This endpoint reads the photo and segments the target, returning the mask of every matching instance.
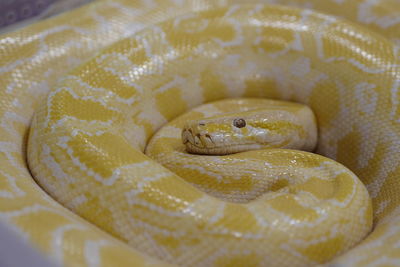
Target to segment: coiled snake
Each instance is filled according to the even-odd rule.
[[[368,266],[395,265],[400,257],[398,249],[398,206],[399,141],[398,106],[400,79],[397,16],[398,6],[395,1],[298,1],[312,7],[342,15],[369,25],[368,29],[346,21],[305,9],[261,4],[237,5],[223,1],[212,4],[206,1],[174,1],[156,7],[151,2],[105,1],[3,37],[1,74],[2,118],[2,158],[5,163],[1,170],[0,217],[17,231],[21,231],[42,253],[65,265],[162,265],[166,263],[204,266],[311,265],[319,263]],[[247,168],[250,177],[252,168],[239,165],[253,157],[260,162],[256,152],[239,153],[231,174],[238,182],[206,192],[210,181],[194,186],[195,181],[184,180],[143,153],[149,140],[162,125],[198,105],[221,98],[252,97],[288,100],[306,104],[314,111],[318,124],[318,145],[315,152],[339,162],[354,172],[365,185],[372,200],[374,228],[371,233],[367,198],[352,197],[365,189],[351,173],[339,179],[353,185],[335,201],[350,217],[333,216],[337,223],[314,225],[326,218],[328,207],[307,206],[333,192],[330,180],[319,180],[310,172],[303,184],[292,184],[293,173],[303,173],[283,163],[288,157],[275,155],[269,159],[271,165],[285,165],[287,178],[277,183],[255,185],[263,189],[251,194],[252,184],[243,183],[236,170]],[[320,173],[340,165],[332,160],[311,160],[303,153],[291,163],[305,166]],[[28,172],[25,163],[27,129],[34,110],[36,114],[30,128],[27,156],[30,170],[39,184],[56,202],[38,188]],[[146,28],[126,38],[132,13]],[[263,196],[272,196],[261,191],[269,186],[274,192],[270,209],[263,204]],[[119,41],[76,68],[81,56],[88,60],[100,48],[115,41]],[[189,178],[195,173],[208,174],[191,163]],[[164,138],[176,130],[171,126]],[[295,224],[305,229],[292,231]],[[333,175],[342,176],[341,171],[331,171]],[[355,208],[346,210],[351,201]],[[81,16],[75,23],[68,20]],[[47,97],[48,85],[53,87]],[[73,211],[80,218],[57,203]]]

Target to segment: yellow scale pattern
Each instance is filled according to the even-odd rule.
[[[178,117],[162,127],[152,136],[145,149],[146,154],[194,186],[207,193],[203,195],[183,208],[182,212],[189,210],[194,222],[185,219],[185,223],[198,224],[198,229],[194,232],[182,232],[185,226],[180,226],[180,221],[184,216],[176,216],[178,221],[173,222],[169,218],[166,225],[159,224],[162,228],[169,241],[175,241],[171,250],[171,243],[157,243],[167,251],[179,249],[182,245],[187,250],[183,253],[175,253],[174,262],[183,265],[210,266],[223,259],[247,257],[250,253],[253,265],[266,266],[302,266],[325,262],[354,246],[370,232],[372,224],[372,211],[368,192],[359,179],[345,167],[329,159],[299,150],[305,150],[307,146],[305,140],[312,139],[316,129],[313,113],[305,106],[300,104],[259,98],[231,98],[201,105]],[[189,127],[195,137],[195,126],[199,121],[204,123],[203,130],[214,136],[218,122],[224,129],[231,126],[230,113],[249,115],[248,109],[262,107],[270,112],[263,115],[270,125],[285,122],[289,125],[303,127],[307,133],[298,138],[304,142],[288,143],[288,149],[256,149],[234,154],[213,156],[188,154],[181,139],[181,130],[189,119],[197,122]],[[164,203],[178,199],[167,187],[163,187]],[[259,108],[250,117],[244,117],[249,124],[253,122],[261,123],[261,119],[255,116],[263,113]],[[290,131],[277,133],[281,140],[297,139]],[[173,239],[176,233],[181,233],[182,238],[190,240],[199,239],[195,244]],[[211,251],[196,261],[199,251],[204,251],[206,247],[212,247]],[[224,146],[236,144],[235,138],[225,137]],[[190,255],[191,262],[180,262],[181,254]],[[276,117],[270,114],[277,110],[281,113]],[[151,203],[154,196],[145,195]],[[173,180],[169,178],[169,184],[175,184]],[[223,123],[228,117],[230,122]],[[208,243],[201,243],[205,238]],[[242,139],[250,138],[248,134]],[[210,123],[211,129],[207,130]],[[235,130],[227,133],[232,134]]]
[[[77,266],[122,266],[126,265],[161,266],[168,262],[246,266],[264,264],[263,259],[252,254],[225,257],[221,254],[213,258],[214,244],[199,252],[194,259],[160,249],[179,247],[181,242],[196,246],[198,239],[167,238],[163,231],[149,239],[142,229],[164,229],[191,204],[203,195],[183,181],[169,184],[165,182],[174,175],[142,154],[148,139],[163,124],[198,104],[226,97],[251,96],[285,99],[308,104],[317,115],[320,133],[318,152],[343,164],[354,172],[365,184],[372,199],[374,230],[366,239],[329,263],[353,266],[394,266],[400,260],[399,197],[398,187],[399,159],[398,90],[400,86],[399,37],[400,28],[398,18],[400,8],[395,0],[291,1],[254,1],[257,5],[235,6],[235,1],[102,1],[0,37],[0,119],[0,158],[0,218],[46,256],[59,263]],[[30,121],[35,110],[37,114],[33,125],[46,126],[32,129],[29,155],[31,169],[47,179],[45,187],[49,194],[77,214],[63,207],[47,195],[33,180],[26,163],[27,143]],[[297,5],[340,16],[368,26],[367,28],[309,10],[263,5],[268,2]],[[310,244],[302,253],[310,263],[323,261]],[[164,192],[172,192],[175,199],[170,202],[157,201]],[[179,224],[188,232],[197,230],[183,218]],[[115,42],[117,43],[93,58],[98,51]],[[227,208],[224,212],[233,214],[244,211]],[[230,227],[241,226],[235,222],[223,222]],[[158,22],[162,23],[137,32],[142,28]],[[63,170],[61,162],[70,167]],[[47,98],[48,88],[54,88]],[[204,210],[212,214],[219,210]],[[142,202],[136,202],[138,193]],[[133,175],[139,180],[131,182]],[[171,224],[169,230],[178,226]]]

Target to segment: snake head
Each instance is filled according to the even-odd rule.
[[[182,141],[185,145],[188,152],[198,154],[222,155],[229,154],[251,150],[269,148],[284,148],[299,149],[311,151],[316,146],[317,130],[314,115],[309,107],[301,106],[306,108],[284,109],[271,108],[260,110],[254,110],[235,113],[228,113],[199,120],[188,121],[184,126],[182,132]]]

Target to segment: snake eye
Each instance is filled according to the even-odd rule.
[[[238,128],[242,128],[246,126],[246,122],[245,120],[241,118],[238,118],[233,120],[233,125]]]

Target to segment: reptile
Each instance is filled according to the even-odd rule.
[[[242,5],[236,2],[174,1],[161,3],[122,1],[101,1],[63,15],[2,36],[0,78],[1,89],[2,147],[0,218],[45,256],[63,265],[193,265],[240,266],[278,264],[291,266],[317,264],[359,266],[395,265],[399,257],[396,245],[400,232],[398,228],[398,123],[398,91],[400,76],[398,50],[398,4],[394,1],[310,1],[296,1],[301,8],[270,5],[265,1]],[[265,238],[266,247],[255,246],[257,233],[251,233],[251,226],[265,224],[244,206],[257,203],[258,197],[224,201],[203,191],[144,154],[150,138],[166,123],[199,105],[220,99],[238,97],[280,99],[305,104],[314,111],[318,125],[318,145],[313,152],[328,158],[328,165],[342,164],[364,183],[372,201],[373,228],[371,234],[366,226],[357,242],[343,250],[339,247],[346,243],[335,228],[330,228],[330,235],[306,242],[290,238],[291,245],[269,248],[285,251],[290,257],[276,255],[276,260],[269,262],[264,253],[270,243]],[[353,218],[360,218],[369,213],[360,208]],[[281,191],[286,183],[271,185]],[[328,250],[318,253],[324,241]],[[291,5],[291,1],[272,1]],[[221,205],[209,205],[218,200]],[[319,11],[346,18],[330,16]],[[256,153],[249,151],[237,155]]]

